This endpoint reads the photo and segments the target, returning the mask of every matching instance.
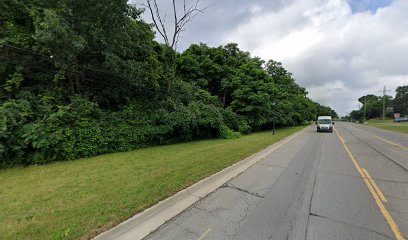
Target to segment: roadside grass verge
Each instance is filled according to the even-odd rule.
[[[366,122],[365,125],[371,126],[379,128],[396,132],[408,134],[408,122],[406,122],[396,123],[391,120],[381,120],[373,119]]]
[[[204,178],[298,131],[307,126],[300,126],[295,128],[279,129],[274,137],[269,131],[250,134],[237,139],[223,139],[207,140],[142,149],[128,152],[108,154],[90,158],[66,162],[62,162],[39,166],[22,167],[0,170],[0,239],[88,239],[183,189]]]

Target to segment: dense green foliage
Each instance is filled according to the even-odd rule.
[[[318,105],[318,114],[316,115],[321,116],[332,116],[334,118],[338,118],[338,114],[333,110],[329,107],[320,105]]]
[[[150,26],[140,18],[142,11],[122,0],[80,0],[76,1],[56,0],[4,0],[1,7],[0,18],[0,165],[31,164],[91,156],[103,153],[129,150],[153,145],[207,138],[234,138],[249,132],[270,128],[274,119],[278,126],[294,126],[314,119],[318,114],[335,116],[335,112],[308,99],[306,90],[298,86],[293,78],[279,62],[271,61],[265,62],[242,51],[234,44],[212,48],[203,44],[193,45],[182,54],[154,41],[154,33]]]
[[[395,113],[400,113],[402,117],[403,116],[408,116],[408,85],[404,86],[401,86],[397,87],[395,97],[393,101],[393,109]]]
[[[367,119],[373,119],[382,117],[383,111],[383,105],[385,101],[386,113],[386,117],[390,118],[394,118],[394,113],[400,113],[401,116],[408,116],[408,86],[399,86],[395,91],[396,93],[394,99],[390,96],[386,95],[385,98],[371,94],[360,97],[358,100],[362,105],[360,109],[352,111],[346,118],[350,120],[357,120],[364,121],[364,111]]]

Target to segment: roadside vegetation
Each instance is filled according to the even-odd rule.
[[[373,123],[380,123],[376,119],[382,118],[383,112],[383,106],[385,106],[386,114],[385,118],[394,119],[394,114],[398,114],[402,117],[408,117],[408,85],[397,87],[395,91],[395,97],[387,95],[382,97],[371,94],[366,95],[359,98],[358,100],[361,104],[361,108],[357,110],[353,110],[345,119],[352,121],[356,121],[363,122],[369,120]],[[404,124],[400,125],[394,125],[397,126],[404,126]]]
[[[181,53],[170,46],[156,42],[153,27],[141,18],[141,5],[129,5],[127,0],[79,0],[75,1],[55,0],[4,0],[0,13],[0,105],[0,239],[66,239],[89,238],[205,177],[224,168],[302,128],[305,123],[315,119],[317,115],[338,115],[329,107],[323,106],[307,98],[307,92],[281,64],[273,60],[265,61],[239,49],[238,44],[232,43],[217,47],[210,47],[204,44],[194,44]],[[274,121],[279,129],[276,136],[264,131],[272,128]]]
[[[94,156],[106,153],[127,151],[151,146],[213,138],[236,138],[242,135],[271,128],[273,119],[278,127],[295,126],[314,119],[319,113],[327,115],[335,112],[310,100],[305,89],[297,85],[291,74],[278,62],[272,60],[264,61],[241,50],[233,43],[218,47],[210,47],[204,44],[194,44],[181,54],[167,45],[155,41],[152,26],[142,20],[140,6],[129,5],[127,0],[80,0],[76,1],[48,0],[6,0],[0,13],[0,60],[0,167],[37,164]]]
[[[172,145],[147,148],[121,153],[107,154],[90,158],[22,168],[21,167],[0,171],[0,235],[2,239],[86,239],[113,226],[161,200],[166,198],[202,179],[268,146],[301,129],[305,126],[281,129],[274,135],[269,131],[250,134],[236,139],[224,139],[204,140]]]
[[[396,132],[408,134],[408,122],[395,123],[392,119],[384,120],[373,119],[368,121],[364,124],[371,126],[373,126],[379,128]]]

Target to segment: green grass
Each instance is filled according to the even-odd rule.
[[[271,132],[262,132],[249,135],[236,139],[225,139],[207,140],[142,149],[129,152],[109,154],[73,161],[56,163],[40,166],[32,166],[24,168],[13,168],[0,171],[0,239],[87,239],[109,228],[202,179],[264,148],[305,127],[305,126],[278,130],[276,135],[272,137]]]
[[[387,120],[371,119],[364,124],[367,125],[383,129],[392,131],[397,132],[408,134],[408,122],[404,122],[398,123],[393,122],[393,120]]]

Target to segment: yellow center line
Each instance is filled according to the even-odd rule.
[[[397,225],[388,211],[385,207],[383,203],[366,176],[346,144],[345,141],[340,135],[337,130],[338,129],[334,129],[336,134],[340,140],[349,156],[356,168],[360,174],[369,190],[381,212],[394,234],[397,240],[403,240],[405,239],[399,229]]]
[[[396,143],[386,139],[382,138],[378,136],[374,135],[375,137],[383,141],[392,145],[393,145],[397,146],[405,150],[408,150],[408,147],[406,147],[402,145]]]
[[[371,135],[383,141],[384,142],[385,142],[392,145],[397,146],[405,150],[408,150],[408,147],[406,147],[404,146],[387,139],[385,139],[376,135],[360,129],[356,127],[352,126],[351,127],[361,132],[363,132],[367,134]]]
[[[201,237],[196,240],[202,240],[211,230],[211,228],[209,228]]]
[[[387,199],[385,197],[380,189],[373,179],[371,177],[368,172],[365,168],[362,168],[362,170],[365,175],[368,179],[371,184],[380,198],[384,203],[388,203]]]

